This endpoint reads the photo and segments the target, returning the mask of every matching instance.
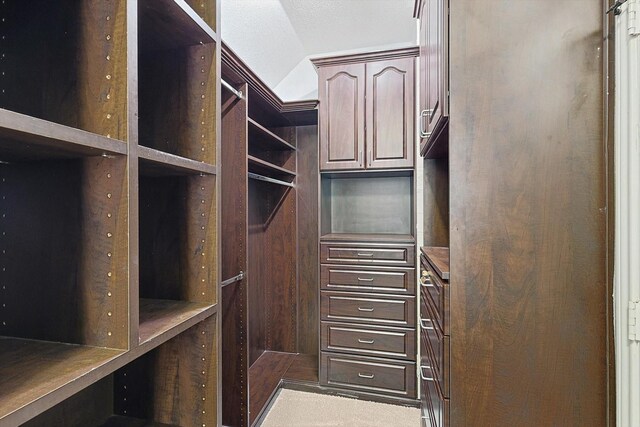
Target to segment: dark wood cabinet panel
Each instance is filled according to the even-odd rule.
[[[353,64],[324,67],[319,70],[320,132],[320,170],[349,169],[360,169],[364,167],[365,133],[365,64]]]
[[[449,105],[448,48],[448,29],[449,25],[448,8],[448,0],[423,0],[420,16],[420,31],[419,35],[420,53],[420,64],[419,79],[421,84],[419,121],[421,141],[421,153],[430,159],[446,155],[448,148],[448,133],[443,129],[448,125]],[[444,151],[440,146],[447,147]]]
[[[415,363],[363,357],[334,354],[323,352],[321,356],[321,369],[322,375],[321,382],[326,385],[371,392],[388,394],[403,397],[414,398],[416,393],[416,380]]]
[[[394,293],[402,295],[415,295],[415,270],[412,268],[396,268],[374,267],[355,267],[332,265],[321,265],[321,289],[325,290],[344,291],[355,291],[385,293]]]
[[[355,243],[321,243],[320,257],[322,263],[337,264],[363,264],[390,265],[406,267],[412,267],[415,263],[415,245],[395,245],[364,243]]]
[[[416,340],[415,329],[397,328],[340,323],[321,322],[321,347],[323,351],[327,351],[357,354],[372,356],[403,359],[408,360],[416,360]]]
[[[413,144],[414,128],[414,58],[403,58],[394,60],[366,63],[366,147],[367,169],[390,168],[404,168],[413,166],[415,149]]]
[[[410,327],[415,325],[415,297],[400,297],[384,295],[332,292],[321,291],[321,319],[329,321],[340,321]]]
[[[451,1],[451,103],[449,148],[451,201],[451,424],[455,426],[477,425],[478,420],[490,420],[491,425],[552,425],[603,426],[615,423],[608,406],[615,389],[608,367],[616,362],[610,346],[612,315],[610,308],[612,278],[606,262],[611,256],[607,232],[613,224],[607,222],[612,201],[607,193],[608,181],[607,160],[612,147],[606,137],[604,108],[610,100],[603,88],[608,57],[602,1],[590,0],[510,2],[510,7],[497,7],[494,0]],[[521,35],[542,29],[547,43]],[[555,18],[550,20],[549,6],[553,5]]]
[[[379,52],[366,55],[347,56],[314,60],[319,75],[320,127],[320,170],[348,170],[412,168],[414,164],[415,94],[415,60],[418,48]]]

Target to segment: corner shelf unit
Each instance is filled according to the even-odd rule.
[[[217,133],[220,112],[219,79],[220,42],[218,33],[219,6],[215,0],[183,0],[139,1],[137,11],[124,1],[98,2],[87,0],[52,2],[38,0],[29,3],[13,2],[1,11],[7,38],[5,76],[0,101],[0,426],[51,426],[215,425],[218,421],[219,321]],[[147,58],[161,59],[168,61],[154,73]],[[126,391],[119,385],[130,382],[145,389]],[[187,66],[172,66],[176,58],[188,58]],[[137,402],[134,411],[125,402]]]
[[[282,112],[281,101],[227,48],[223,46],[222,69],[223,81],[221,131],[221,157],[224,167],[220,172],[222,193],[221,218],[223,232],[221,256],[222,277],[227,284],[221,289],[222,349],[224,353],[222,375],[222,424],[245,427],[259,424],[260,418],[298,352],[298,312],[298,289],[297,268],[300,257],[298,251],[298,202],[300,195],[297,184],[298,126]],[[317,141],[306,141],[313,151],[317,150]],[[316,102],[305,105],[313,112]]]

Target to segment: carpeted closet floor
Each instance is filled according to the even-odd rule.
[[[420,427],[420,409],[385,404],[340,397],[282,389],[276,398],[261,427]]]

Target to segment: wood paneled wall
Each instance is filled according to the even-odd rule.
[[[451,256],[452,426],[574,425],[599,426],[607,424],[607,308],[608,288],[606,240],[607,215],[603,80],[603,2],[596,0],[464,0],[451,2],[451,91],[450,118]]]

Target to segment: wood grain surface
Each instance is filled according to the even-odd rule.
[[[606,239],[607,214],[603,96],[603,5],[601,1],[526,1],[516,2],[490,0],[451,2],[451,103],[450,107],[451,241],[451,310],[452,380],[451,425],[511,426],[527,421],[530,425],[607,425],[607,367],[607,268]]]

